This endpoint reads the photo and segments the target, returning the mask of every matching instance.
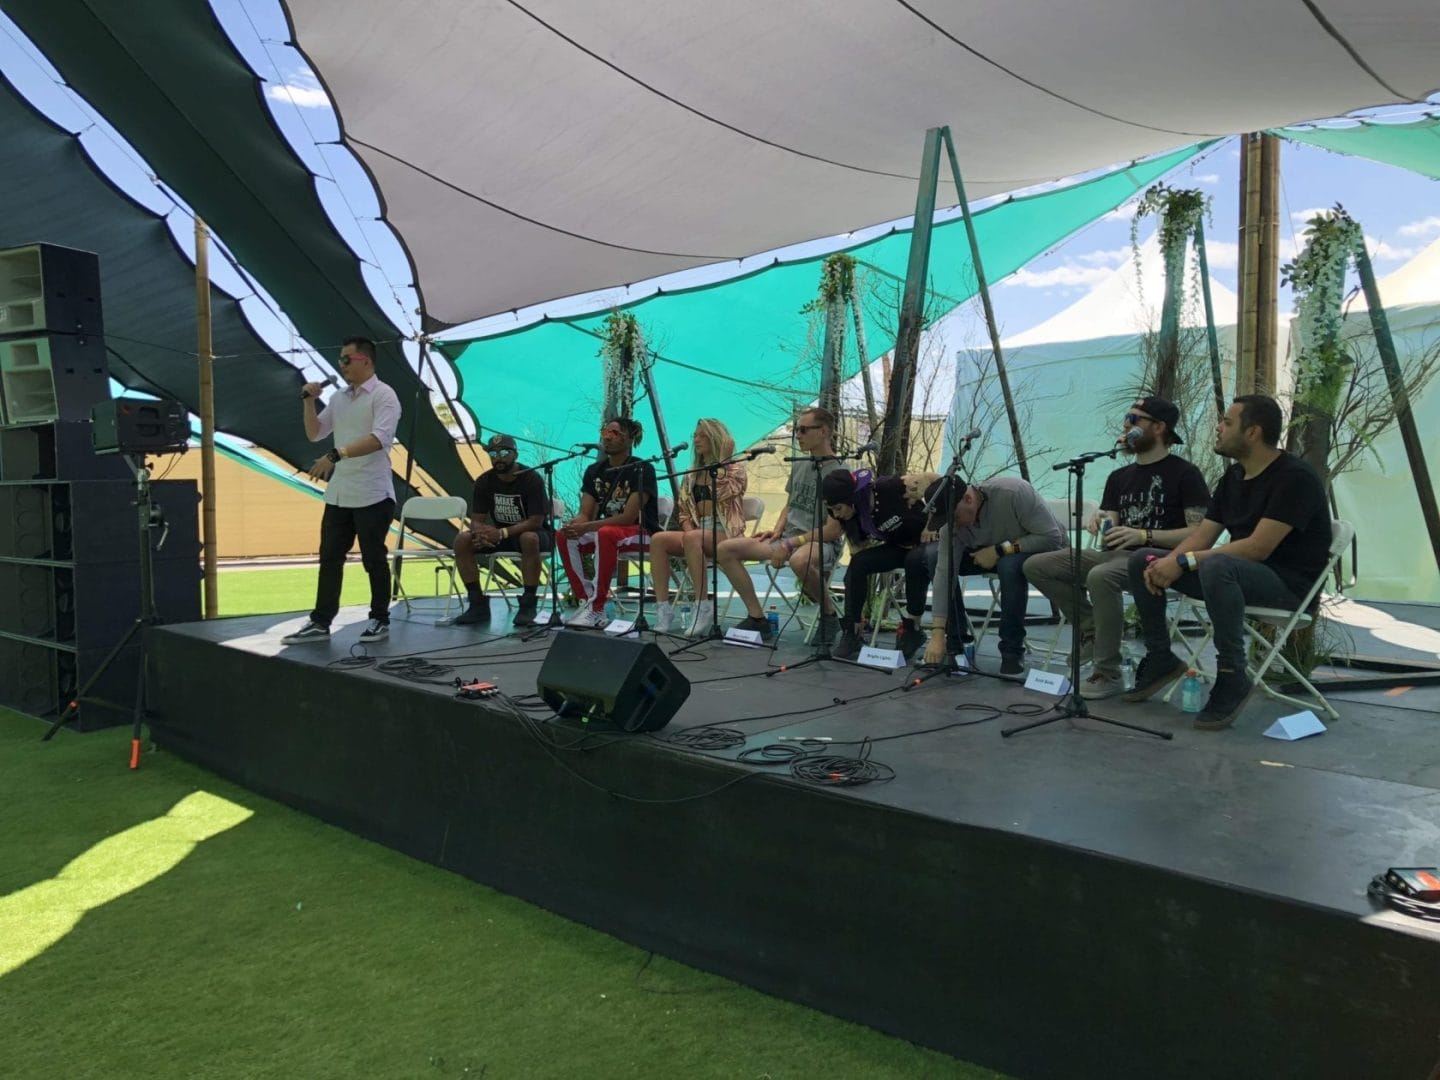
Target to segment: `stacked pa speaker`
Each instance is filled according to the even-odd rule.
[[[140,573],[141,531],[133,472],[121,456],[94,453],[91,411],[110,397],[96,255],[46,244],[0,251],[0,705],[44,717],[63,712],[140,614]],[[168,541],[153,559],[157,611],[163,622],[200,619],[198,493],[193,481],[152,482],[150,495],[169,525]],[[137,641],[111,664],[81,707],[76,727],[90,728],[128,721],[141,660]]]

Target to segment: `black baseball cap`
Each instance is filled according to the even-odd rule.
[[[501,450],[508,450],[514,453],[518,453],[518,448],[515,439],[511,436],[504,434],[495,434],[490,437],[486,445],[487,451],[493,452]]]
[[[1164,422],[1167,426],[1170,443],[1174,445],[1184,444],[1178,430],[1180,415],[1178,407],[1172,401],[1156,396],[1150,396],[1139,400],[1137,406],[1156,420]]]

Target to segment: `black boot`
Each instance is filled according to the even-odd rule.
[[[534,588],[526,587],[520,598],[517,611],[512,624],[517,627],[528,627],[535,624],[538,604]]]
[[[917,623],[909,619],[902,619],[896,637],[896,647],[904,656],[907,662],[912,661],[917,652],[922,651],[926,644],[926,637],[921,631]]]
[[[488,599],[478,586],[467,584],[467,590],[469,605],[466,611],[453,620],[456,625],[488,625],[491,619],[491,613]]]

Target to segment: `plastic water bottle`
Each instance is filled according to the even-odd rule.
[[[772,635],[778,635],[780,630],[779,614],[776,605],[772,604],[768,610],[766,616]]]
[[[689,630],[692,617],[692,608],[691,604],[687,602],[680,605],[678,609],[678,622],[680,630],[684,632]]]
[[[607,622],[614,620],[617,614],[617,607],[615,601],[612,599],[607,601],[604,607],[604,616]]]
[[[1188,670],[1181,687],[1181,706],[1183,711],[1187,713],[1199,713],[1202,707],[1201,694],[1201,683],[1196,670],[1192,668]]]
[[[1136,681],[1136,663],[1128,650],[1122,650],[1122,656],[1120,668],[1121,682],[1124,691],[1131,691],[1135,689]]]

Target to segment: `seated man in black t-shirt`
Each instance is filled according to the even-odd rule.
[[[492,460],[492,468],[478,477],[473,488],[470,525],[458,533],[453,544],[457,569],[468,593],[469,608],[454,621],[460,625],[488,624],[491,617],[489,602],[480,585],[476,553],[517,552],[521,557],[523,591],[514,621],[515,626],[529,626],[535,621],[542,552],[548,552],[552,545],[545,485],[539,474],[518,464],[516,442],[510,435],[492,435],[486,448]]]
[[[896,646],[909,660],[925,641],[918,622],[925,609],[930,579],[926,547],[920,542],[927,523],[924,511],[926,487],[940,479],[934,472],[874,478],[868,470],[850,471],[842,468],[825,475],[820,486],[829,515],[841,523],[852,552],[844,581],[844,609],[840,639],[832,651],[837,659],[854,660],[861,650],[862,615],[871,574],[905,567],[907,609],[898,633]]]
[[[1094,667],[1079,689],[1082,697],[1095,700],[1121,693],[1121,642],[1124,626],[1124,593],[1129,590],[1128,553],[1137,547],[1174,548],[1203,518],[1211,496],[1199,468],[1170,450],[1183,442],[1176,429],[1180,412],[1172,402],[1154,395],[1137,400],[1126,414],[1119,442],[1135,460],[1114,470],[1107,479],[1097,515],[1083,524],[1090,533],[1099,537],[1099,547],[1080,550],[1081,589],[1076,593],[1070,548],[1034,555],[1024,564],[1025,577],[1063,613],[1081,639],[1082,662],[1091,653]]]
[[[1252,688],[1245,665],[1244,607],[1250,605],[1295,609],[1327,567],[1332,536],[1330,514],[1323,484],[1314,467],[1278,448],[1282,425],[1282,412],[1276,400],[1262,395],[1237,396],[1218,426],[1215,452],[1236,460],[1217,485],[1206,518],[1172,551],[1143,548],[1130,555],[1129,574],[1148,652],[1137,671],[1135,690],[1124,695],[1126,701],[1143,701],[1184,673],[1186,666],[1170,648],[1165,593],[1167,586],[1204,600],[1213,628],[1218,661],[1215,685],[1194,726],[1207,731],[1230,726]],[[1213,546],[1227,529],[1231,540],[1220,547]]]

